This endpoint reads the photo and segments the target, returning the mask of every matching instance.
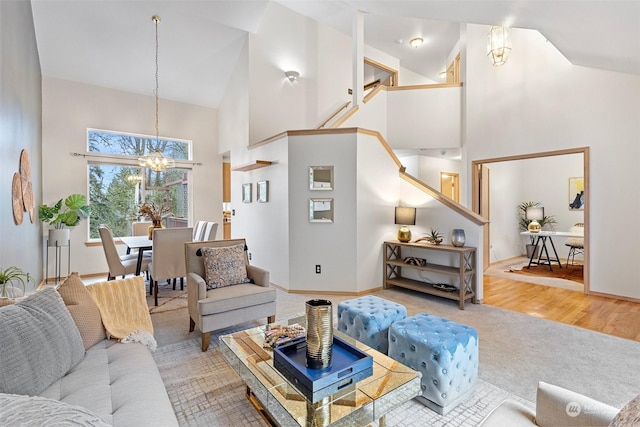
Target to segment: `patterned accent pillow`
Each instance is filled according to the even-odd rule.
[[[83,341],[84,348],[87,349],[106,338],[105,328],[104,328],[98,306],[80,278],[77,272],[73,272],[58,288],[58,292],[62,297],[79,331]]]
[[[205,279],[208,290],[239,284],[251,282],[247,276],[244,248],[244,244],[239,244],[234,246],[220,247],[203,247],[201,250],[204,256]]]

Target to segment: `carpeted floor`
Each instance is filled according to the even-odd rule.
[[[468,402],[474,408],[460,407],[464,412],[462,418],[491,411],[507,394],[529,402],[535,401],[537,381],[550,382],[588,395],[611,405],[620,407],[640,392],[640,343],[622,339],[485,305],[465,305],[465,310],[458,310],[456,302],[395,288],[376,292],[375,295],[398,302],[406,306],[410,315],[420,312],[426,312],[472,326],[478,330],[480,341],[480,367],[479,376],[482,382],[476,393],[477,398]],[[217,337],[211,337],[212,346],[205,354],[199,351],[199,331],[188,332],[188,313],[179,303],[184,299],[176,298],[165,304],[165,311],[155,311],[152,316],[159,347],[155,355],[179,416],[185,425],[199,425],[197,420],[204,419],[208,425],[262,425],[259,418],[244,396],[244,387],[239,378],[229,368],[217,349]],[[422,422],[410,423],[426,416],[435,416],[428,425],[457,425],[454,420],[444,420],[429,412],[409,415],[424,408],[410,406],[388,416],[388,425],[426,425]],[[277,319],[284,319],[300,312],[306,300],[319,296],[290,294],[277,290]],[[341,301],[352,297],[329,296],[330,300],[336,305]],[[248,323],[237,328],[244,329],[254,325]]]
[[[159,348],[154,355],[179,422],[183,426],[266,426],[267,424],[246,399],[244,383],[228,364],[219,350],[219,336],[251,326],[245,326],[222,331],[211,338],[211,349],[205,353],[201,352],[199,338],[175,343]],[[457,407],[445,416],[440,416],[414,400],[410,401],[389,413],[386,418],[387,426],[433,426],[470,427],[475,426],[495,407],[506,398],[513,398],[526,404],[531,404],[487,382],[480,380],[472,397]]]

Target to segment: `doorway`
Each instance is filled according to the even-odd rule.
[[[459,174],[451,172],[441,172],[440,175],[440,190],[442,194],[455,201],[459,203]]]
[[[489,171],[493,165],[505,162],[513,162],[521,160],[547,159],[576,154],[582,155],[582,163],[581,167],[584,184],[585,203],[583,212],[584,234],[584,293],[589,294],[589,231],[590,227],[589,212],[590,205],[589,200],[590,193],[589,166],[589,147],[544,152],[472,161],[472,210],[489,220],[484,234],[483,251],[485,255],[484,260],[484,270],[488,268],[492,251],[491,234],[492,209],[497,209],[489,204],[488,198],[491,191],[489,184]],[[562,191],[566,195],[567,201],[566,205],[569,210],[569,192],[568,183],[559,183],[555,186],[546,186],[540,183],[540,188],[548,188],[548,191]],[[540,182],[546,171],[542,169],[526,177],[534,182]]]

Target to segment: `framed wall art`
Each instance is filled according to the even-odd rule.
[[[309,166],[309,190],[334,190],[333,166]]]
[[[584,190],[584,177],[569,177],[569,210],[584,210],[585,197]]]
[[[309,199],[309,222],[334,223],[334,207],[332,198],[325,199]]]
[[[251,203],[252,199],[252,183],[242,184],[242,202],[245,203]]]
[[[269,181],[263,180],[265,181],[261,181],[257,182],[257,202],[262,203],[264,203],[268,202],[268,197]]]

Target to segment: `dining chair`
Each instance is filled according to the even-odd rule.
[[[193,229],[193,232],[192,241],[198,241],[202,240],[202,234],[203,234],[206,223],[206,221],[198,221],[195,225]]]
[[[218,224],[219,223],[207,221],[205,225],[204,230],[200,239],[200,241],[216,240],[215,239],[217,231]]]
[[[150,285],[153,289],[156,307],[158,304],[158,281],[174,279],[174,289],[176,284],[175,279],[180,278],[181,286],[182,290],[184,286],[184,278],[186,275],[184,252],[184,243],[192,241],[193,231],[192,227],[180,227],[178,228],[154,229],[153,234],[153,249],[151,259],[149,266],[150,278]]]
[[[132,274],[136,273],[138,255],[136,254],[119,255],[111,229],[105,225],[99,225],[99,232],[108,266],[108,275],[107,280],[114,280],[116,276],[122,276],[123,278],[128,274]],[[141,271],[148,271],[150,261],[150,257],[145,255],[142,261]]]
[[[132,222],[132,235],[134,236],[147,235],[148,233],[148,228],[154,223],[151,221],[135,221],[137,222]]]

